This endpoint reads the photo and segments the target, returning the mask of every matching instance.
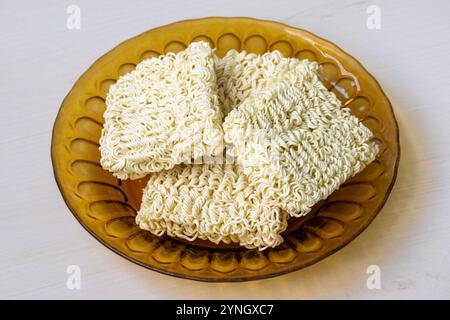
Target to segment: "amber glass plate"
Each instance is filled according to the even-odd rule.
[[[63,102],[54,125],[51,152],[54,172],[56,180],[65,201],[76,218],[93,236],[110,249],[129,260],[147,268],[175,276],[206,281],[239,281],[271,277],[306,267],[326,257],[344,246],[364,230],[380,211],[388,196],[395,180],[399,157],[399,141],[398,128],[390,103],[375,79],[352,57],[333,44],[306,31],[274,22],[243,18],[207,18],[203,19],[183,21],[150,30],[119,45],[99,59],[81,76]],[[376,160],[361,173],[347,182],[327,199],[317,204],[309,215],[302,219],[290,219],[288,229],[284,234],[285,242],[278,247],[261,252],[242,248],[235,245],[215,245],[207,241],[189,243],[168,237],[157,237],[135,226],[134,218],[139,207],[145,179],[136,181],[119,181],[99,165],[99,141],[105,108],[105,97],[109,87],[122,75],[130,71],[143,59],[182,50],[191,42],[205,40],[215,47],[217,55],[222,56],[231,48],[260,54],[272,50],[279,50],[286,56],[315,60],[319,62],[322,80],[353,113],[368,127],[373,131],[382,149]]]

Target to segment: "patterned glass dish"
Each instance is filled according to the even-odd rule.
[[[333,44],[306,31],[275,22],[243,18],[225,18],[215,17],[195,20],[187,20],[150,30],[122,43],[99,59],[80,77],[63,102],[54,125],[51,149],[52,162],[56,181],[67,205],[82,226],[104,245],[128,260],[150,269],[179,277],[205,281],[242,281],[271,277],[303,268],[312,264],[339,250],[364,230],[379,212],[387,199],[395,180],[400,154],[398,128],[390,103],[375,79],[352,57]],[[264,251],[250,250],[234,245],[216,245],[207,241],[188,242],[168,237],[157,237],[136,227],[134,220],[146,179],[120,181],[101,168],[99,161],[99,141],[105,108],[105,97],[109,87],[122,75],[132,70],[143,59],[182,50],[191,42],[200,40],[208,41],[215,48],[218,55],[222,56],[231,48],[260,54],[272,50],[278,50],[286,56],[316,60],[320,65],[320,75],[323,82],[374,134],[381,148],[378,158],[362,172],[348,181],[327,199],[318,203],[305,218],[290,219],[288,228],[284,233],[285,242],[278,247]]]

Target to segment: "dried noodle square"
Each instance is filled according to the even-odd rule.
[[[144,177],[147,173],[170,169],[181,163],[188,163],[193,159],[200,159],[204,157],[211,157],[222,152],[223,148],[222,116],[218,101],[213,51],[206,42],[194,42],[185,50],[176,54],[172,53],[162,56],[142,61],[135,70],[123,76],[111,87],[106,99],[107,109],[104,115],[105,122],[100,140],[101,162],[102,166],[121,179]]]
[[[302,216],[308,213],[313,205],[327,197],[348,179],[358,173],[374,160],[379,149],[372,139],[372,133],[351,114],[349,109],[341,106],[340,102],[333,93],[328,91],[320,81],[317,75],[317,62],[299,61],[288,71],[279,73],[265,88],[253,93],[236,108],[230,112],[224,122],[224,137],[227,144],[233,145],[231,152],[237,159],[251,183],[259,193],[264,194],[266,200],[270,200],[271,205],[286,211],[292,216]]]

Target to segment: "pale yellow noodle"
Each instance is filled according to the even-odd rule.
[[[234,145],[232,151],[252,185],[274,206],[286,211],[292,216],[302,216],[308,213],[314,204],[327,197],[348,179],[358,173],[374,160],[379,149],[372,140],[373,134],[351,114],[349,108],[342,108],[340,102],[333,93],[329,92],[319,80],[317,73],[317,64],[305,60],[296,64],[294,68],[275,77],[266,88],[251,96],[230,112],[224,122],[225,143]]]
[[[110,88],[106,100],[107,109],[104,114],[105,122],[100,140],[101,165],[120,179],[139,178],[149,173],[170,169],[177,164],[190,162],[192,158],[201,158],[205,156],[213,156],[223,151],[222,117],[218,101],[213,52],[206,42],[195,42],[185,50],[176,54],[172,53],[143,61],[137,65],[135,70],[123,76]]]
[[[286,216],[280,209],[269,205],[262,194],[249,184],[248,179],[240,167],[234,164],[204,164],[200,165],[179,165],[170,170],[150,175],[150,179],[144,191],[142,204],[137,216],[136,221],[141,228],[149,231],[159,236],[166,234],[188,240],[202,239],[217,243],[221,241],[225,243],[237,242],[246,247],[263,249],[276,246],[283,242],[281,232],[285,230],[287,226]]]

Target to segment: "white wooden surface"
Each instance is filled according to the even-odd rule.
[[[0,187],[0,298],[59,298],[63,299],[100,298],[150,299],[241,298],[345,299],[418,298],[450,298],[450,123],[450,1],[301,1],[297,0],[231,1],[80,1],[10,1],[0,0],[0,109],[0,154],[1,164]],[[137,266],[109,251],[88,234],[75,220],[63,202],[53,178],[50,157],[51,130],[60,103],[78,77],[97,58],[122,41],[148,29],[182,19],[217,15],[228,16],[247,16],[275,20],[309,30],[334,42],[359,59],[380,82],[392,102],[400,125],[402,156],[397,183],[388,202],[380,214],[365,232],[341,251],[307,269],[271,279],[243,283],[211,284],[173,278]],[[381,267],[382,290],[369,290],[366,286],[366,267],[374,264]],[[73,264],[81,266],[81,290],[67,290],[66,285],[66,267]],[[366,8],[373,3],[381,8],[381,30],[369,30],[366,26]],[[72,3],[81,8],[81,30],[66,29],[66,9]]]

